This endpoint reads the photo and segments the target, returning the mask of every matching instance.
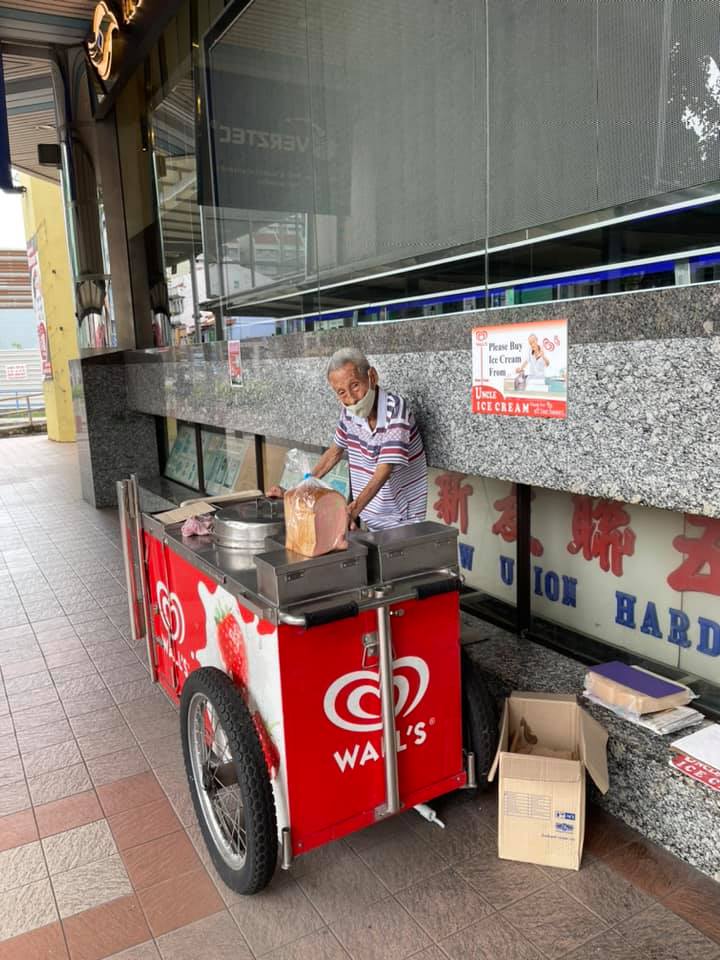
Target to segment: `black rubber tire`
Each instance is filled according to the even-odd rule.
[[[474,752],[477,784],[477,792],[484,792],[488,787],[488,775],[496,754],[499,736],[498,727],[498,714],[496,702],[478,668],[465,651],[461,651],[463,739],[464,750]]]
[[[180,704],[181,733],[184,762],[197,819],[214,865],[227,886],[239,894],[250,895],[258,892],[267,886],[275,871],[278,855],[277,821],[272,787],[265,760],[249,711],[240,694],[229,677],[218,669],[207,667],[191,673],[183,688]],[[195,693],[202,693],[214,706],[227,737],[236,771],[244,808],[247,847],[245,861],[241,869],[235,870],[225,861],[216,846],[206,821],[199,795],[204,786],[195,782],[189,749],[188,716],[190,703]]]

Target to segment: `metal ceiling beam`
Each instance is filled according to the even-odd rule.
[[[19,41],[38,41],[57,44],[71,44],[80,42],[87,36],[89,28],[87,19],[33,11],[22,10],[6,5],[0,4],[0,39]]]

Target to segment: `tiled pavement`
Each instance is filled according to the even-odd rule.
[[[97,960],[110,956],[127,960],[386,960],[530,960],[566,957],[575,960],[720,960],[720,887],[597,811],[591,812],[584,866],[578,874],[497,860],[495,849],[495,798],[453,798],[441,806],[448,827],[443,832],[411,813],[301,858],[262,895],[242,899],[228,891],[214,873],[202,845],[186,785],[174,708],[148,680],[141,648],[130,643],[115,515],[94,511],[80,500],[74,448],[33,437],[0,440],[0,933],[0,960]]]

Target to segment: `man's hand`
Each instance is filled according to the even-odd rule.
[[[266,491],[266,496],[269,498],[283,498],[285,493],[285,489],[278,485],[273,485],[270,489]]]
[[[347,504],[347,511],[349,527],[350,530],[358,529],[357,519],[359,512],[357,505],[357,501],[353,501]]]

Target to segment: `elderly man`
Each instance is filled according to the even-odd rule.
[[[322,478],[348,453],[351,495],[348,511],[351,526],[362,520],[371,531],[425,519],[428,487],[426,458],[422,439],[406,399],[380,388],[378,374],[361,351],[348,347],[335,352],[328,365],[326,378],[343,407],[333,442],[312,471],[314,477]],[[269,496],[280,496],[283,492],[278,486],[269,491]]]

